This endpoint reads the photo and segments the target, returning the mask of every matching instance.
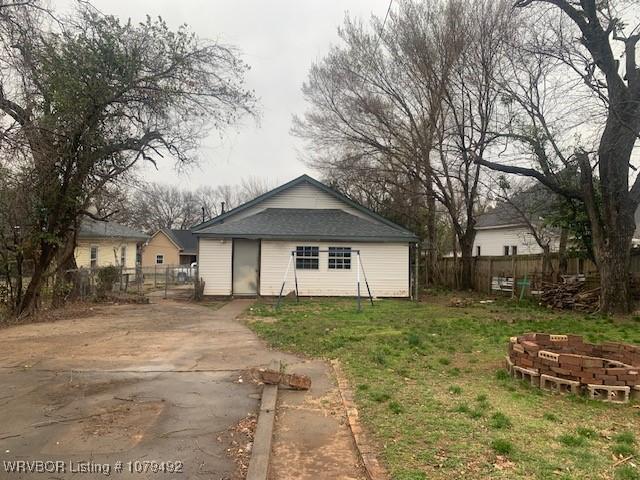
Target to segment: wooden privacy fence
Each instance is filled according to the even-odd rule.
[[[543,275],[543,255],[488,256],[474,257],[472,265],[472,281],[473,289],[480,292],[489,293],[496,290],[511,291],[510,285],[513,284],[518,293],[526,278],[525,294],[527,295],[539,289],[543,280],[553,282],[562,281],[559,272],[559,254],[551,254],[550,259],[552,270],[550,274]],[[460,284],[461,266],[461,258],[443,257],[439,259],[440,281],[443,285],[449,288],[458,288]],[[585,275],[587,282],[598,286],[598,271],[596,265],[590,260],[572,257],[568,261],[566,275]],[[630,269],[634,277],[640,277],[640,252],[634,251],[631,256]],[[496,283],[505,288],[497,288]]]

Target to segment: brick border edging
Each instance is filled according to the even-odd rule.
[[[264,384],[262,394],[260,408],[246,478],[246,480],[267,480],[269,471],[273,434],[275,419],[278,385]],[[271,367],[275,369],[279,369],[279,363],[272,363]]]
[[[335,358],[331,363],[337,382],[344,408],[347,414],[348,425],[351,432],[358,455],[364,467],[366,475],[369,480],[388,480],[390,477],[387,471],[378,461],[374,447],[359,422],[359,413],[354,400],[354,395],[343,372],[339,361]]]

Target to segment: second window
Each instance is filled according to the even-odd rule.
[[[329,247],[328,258],[328,269],[351,269],[351,247]]]

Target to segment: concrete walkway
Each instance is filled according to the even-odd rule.
[[[330,366],[321,361],[301,361],[287,365],[288,371],[309,375],[312,380],[312,388],[307,392],[280,389],[275,428],[271,469],[271,480],[304,480],[365,479],[364,470],[359,464],[352,437],[347,424],[347,419]]]

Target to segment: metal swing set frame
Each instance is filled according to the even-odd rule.
[[[365,283],[369,300],[372,307],[374,304],[372,294],[361,259],[360,250],[351,250],[351,253],[355,253],[356,257],[356,294],[357,310],[362,311],[361,296],[361,271]],[[280,306],[282,301],[284,289],[292,264],[293,264],[294,280],[296,298],[296,302],[299,303],[299,296],[297,270],[295,265],[296,255],[296,250],[292,250],[285,272],[275,309],[277,310]],[[329,249],[319,249],[317,253],[328,253]]]

